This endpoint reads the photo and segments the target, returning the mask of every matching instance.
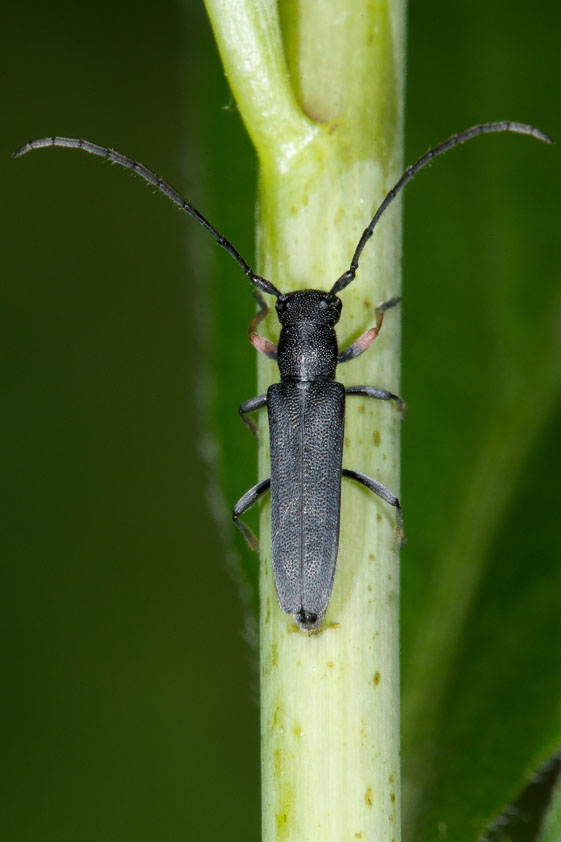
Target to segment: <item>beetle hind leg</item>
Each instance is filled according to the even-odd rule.
[[[259,541],[249,526],[239,519],[261,496],[269,490],[270,486],[270,477],[258,483],[247,491],[238,501],[234,507],[232,514],[234,522],[244,537],[249,547],[253,550],[259,552]]]
[[[378,481],[361,472],[343,468],[342,475],[360,483],[391,505],[395,507],[396,511],[396,523],[394,529],[394,533],[400,547],[403,547],[406,541],[404,533],[402,509],[398,497]]]

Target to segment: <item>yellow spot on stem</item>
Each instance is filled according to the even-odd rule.
[[[277,833],[277,838],[281,839],[283,838],[287,838],[288,834],[288,830],[289,816],[288,809],[287,809],[276,815]]]

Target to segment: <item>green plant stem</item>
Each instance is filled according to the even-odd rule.
[[[309,287],[327,289],[348,266],[353,250],[376,206],[401,172],[404,17],[403,0],[392,0],[368,6],[358,0],[332,0],[327,11],[319,0],[283,4],[281,22],[276,3],[252,0],[207,0],[207,6],[232,90],[260,158],[260,178],[257,235],[259,271],[283,291]],[[269,505],[264,505],[261,521],[261,682],[263,795],[263,839],[332,842],[348,839],[399,840],[400,830],[398,604],[399,583],[398,548],[393,531],[394,511],[361,487],[348,483],[343,486],[340,550],[334,591],[322,633],[311,636],[297,630],[294,621],[279,610],[271,571]],[[356,281],[342,295],[344,308],[338,336],[342,347],[374,324],[376,304],[399,294],[400,214],[397,206],[386,215],[364,253]],[[399,416],[388,404],[351,396],[347,407],[344,464],[372,475],[399,493]],[[378,384],[399,393],[399,313],[392,309],[373,348],[348,367],[342,366],[338,377],[349,384]],[[258,375],[259,395],[279,376],[272,363],[260,358]],[[260,418],[260,477],[269,475],[266,418]],[[274,340],[276,328],[272,318],[265,323]]]

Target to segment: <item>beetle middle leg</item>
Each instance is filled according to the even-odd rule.
[[[243,535],[250,548],[258,553],[259,549],[259,541],[251,529],[239,519],[260,497],[270,489],[270,477],[258,483],[247,491],[238,501],[235,505],[232,514],[234,522]]]
[[[257,440],[258,438],[258,426],[255,421],[248,413],[259,410],[267,404],[267,395],[262,395],[250,399],[244,402],[239,408],[239,414],[243,422]]]
[[[397,408],[401,414],[402,418],[405,417],[407,408],[405,402],[398,396],[383,388],[365,385],[365,386],[346,387],[346,394],[352,395],[354,394],[361,395],[380,400],[389,400],[394,401]]]
[[[378,481],[361,472],[343,468],[342,475],[360,483],[387,502],[396,508],[396,522],[394,530],[395,536],[401,548],[405,544],[405,540],[402,509],[398,497]]]

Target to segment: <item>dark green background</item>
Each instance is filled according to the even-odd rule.
[[[254,393],[254,353],[245,338],[254,303],[239,272],[192,223],[128,174],[78,153],[47,150],[14,162],[9,153],[32,137],[55,133],[85,137],[136,157],[180,187],[251,260],[255,162],[220,67],[204,11],[199,3],[156,5],[117,2],[108,7],[64,3],[12,5],[3,12],[2,136],[0,142],[2,199],[3,481],[2,572],[2,813],[0,839],[10,842],[174,842],[186,839],[258,839],[260,830],[256,656],[244,641],[245,614],[223,557],[221,532],[238,554],[243,551],[220,495],[230,504],[255,480],[255,446],[236,418],[237,404]],[[539,359],[540,344],[553,323],[561,331],[559,209],[561,190],[559,151],[520,137],[484,138],[440,162],[408,189],[405,210],[403,393],[411,409],[404,428],[403,496],[409,542],[403,556],[404,656],[412,656],[412,618],[435,547],[451,526],[496,383],[518,358],[500,359],[501,331],[517,326],[516,342],[526,360]],[[506,118],[532,122],[561,140],[559,10],[552,2],[481,0],[468,4],[413,2],[409,20],[406,161],[453,132],[478,122]],[[558,563],[561,412],[558,404],[515,482],[511,515],[503,521],[497,549],[506,570],[511,543],[533,545],[537,536],[543,565]],[[218,495],[202,454],[214,446],[204,430],[204,408],[209,402],[225,421],[218,431],[223,486]],[[530,402],[534,374],[529,365],[522,399]],[[217,503],[221,526],[210,516],[209,496]]]

